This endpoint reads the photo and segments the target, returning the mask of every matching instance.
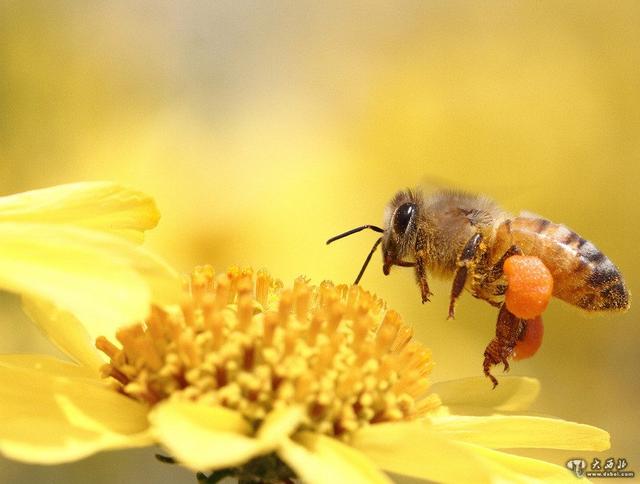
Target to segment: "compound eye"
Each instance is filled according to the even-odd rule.
[[[409,224],[415,213],[416,209],[416,205],[412,203],[406,203],[398,207],[394,215],[393,226],[394,231],[399,234],[404,234]]]

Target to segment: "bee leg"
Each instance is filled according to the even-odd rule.
[[[516,246],[512,245],[490,269],[489,274],[486,278],[484,282],[487,283],[491,283],[496,281],[502,277],[503,273],[503,267],[505,260],[514,255],[522,255],[522,251]]]
[[[416,252],[416,257],[415,270],[416,278],[421,290],[422,303],[428,302],[429,298],[432,294],[429,289],[427,278],[426,269],[426,250],[421,249]]]
[[[521,319],[509,312],[504,304],[503,304],[499,312],[496,325],[496,335],[487,346],[484,353],[484,360],[483,364],[484,374],[492,381],[494,389],[498,383],[496,378],[490,373],[491,368],[496,365],[502,363],[504,367],[505,372],[509,370],[508,358],[512,355],[514,348],[526,325],[526,320]]]
[[[500,308],[502,304],[502,302],[500,301],[487,300],[488,303],[492,306],[498,308]]]
[[[499,308],[502,304],[502,298],[499,297],[504,295],[508,286],[502,278],[503,274],[503,267],[505,260],[514,255],[521,255],[522,251],[516,246],[512,245],[501,257],[499,260],[492,265],[483,277],[479,285],[481,286],[481,293],[474,295],[494,306]]]
[[[456,271],[453,282],[451,292],[449,308],[448,315],[448,319],[454,319],[455,311],[455,304],[457,299],[461,293],[466,283],[468,272],[467,266],[460,266]]]
[[[449,308],[448,319],[454,319],[455,305],[457,299],[460,295],[465,286],[468,274],[469,267],[475,257],[482,238],[481,233],[477,233],[468,240],[462,252],[458,261],[458,267],[456,271],[452,285]]]

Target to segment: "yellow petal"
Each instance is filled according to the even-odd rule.
[[[301,432],[295,436],[294,441],[282,441],[278,454],[294,471],[302,481],[312,484],[333,484],[339,482],[354,484],[390,483],[391,481],[374,463],[361,453],[335,439],[323,435],[306,432]]]
[[[351,445],[366,455],[381,468],[397,473],[440,482],[473,482],[482,483],[491,481],[491,476],[487,469],[469,453],[456,444],[430,431],[429,425],[416,421],[372,425],[362,428],[354,434]]]
[[[591,426],[558,419],[528,416],[511,416],[465,417],[454,416],[432,418],[433,429],[452,439],[472,443],[491,448],[546,448],[593,451],[601,451],[610,448],[609,434],[604,430]]]
[[[271,451],[261,441],[247,436],[251,433],[251,427],[239,413],[222,407],[215,407],[189,402],[166,401],[154,407],[149,416],[153,433],[157,439],[178,461],[196,471],[203,471],[236,466],[245,462],[256,456]]]
[[[567,468],[536,459],[514,455],[471,444],[458,443],[460,445],[494,475],[493,482],[520,482],[535,483],[546,482],[575,484],[577,478]]]
[[[540,383],[536,379],[524,377],[502,377],[498,386],[494,390],[486,377],[471,377],[432,384],[431,391],[439,395],[443,404],[451,408],[453,413],[481,413],[493,410],[503,412],[524,410],[536,399],[540,390]]]
[[[141,242],[143,238],[143,231],[154,227],[159,219],[159,213],[152,198],[140,192],[122,187],[111,182],[80,182],[20,193],[0,198],[0,222],[17,222],[59,224],[69,224],[109,232],[136,242]]]
[[[94,345],[95,339],[100,334],[90,334],[85,326],[69,312],[61,310],[50,302],[37,298],[22,297],[23,308],[30,318],[56,346],[74,360],[84,366],[92,369],[97,373],[99,369],[104,363]]]
[[[435,426],[426,421],[415,421],[372,425],[361,429],[355,433],[352,445],[367,455],[385,470],[440,482],[472,482],[476,483],[493,482],[538,482],[542,479],[557,482],[576,478],[564,468],[556,465],[534,459],[512,455],[468,443],[451,440],[444,434],[437,431]]]
[[[91,381],[80,378],[56,377],[47,371],[43,372],[0,362],[0,452],[9,457],[27,462],[49,464],[77,460],[101,450],[149,445],[152,441],[147,433],[146,407],[124,396]]]
[[[264,420],[257,434],[257,438],[275,447],[281,441],[288,438],[299,426],[305,416],[305,412],[303,408],[299,406],[288,406],[272,411]]]
[[[94,330],[89,332],[110,336],[118,326],[142,319],[148,314],[151,301],[166,304],[178,301],[181,294],[181,285],[178,275],[164,262],[150,253],[128,241],[112,235],[71,226],[0,222],[0,288],[51,301],[62,309],[69,311],[84,324],[91,324]]]
[[[14,354],[10,355],[0,355],[0,365],[6,368],[34,370],[40,373],[47,374],[56,377],[62,377],[88,379],[92,379],[99,383],[98,375],[93,369],[86,366],[81,366],[71,363],[49,356],[42,355]]]

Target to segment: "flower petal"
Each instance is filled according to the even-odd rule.
[[[55,345],[75,361],[97,372],[104,363],[94,345],[95,338],[100,335],[90,335],[86,327],[69,312],[61,310],[51,303],[42,299],[36,298],[22,297],[23,309],[30,318]]]
[[[154,407],[149,416],[153,433],[157,439],[178,461],[194,470],[202,471],[236,466],[270,450],[262,441],[246,436],[251,433],[251,427],[239,413],[222,407],[214,407],[190,402],[166,401]]]
[[[489,409],[503,412],[525,410],[536,399],[540,390],[540,383],[536,379],[524,377],[506,377],[500,378],[500,384],[494,389],[485,377],[472,377],[436,383],[432,385],[431,391],[439,395],[443,405],[462,410],[459,412],[455,411],[451,413],[467,413],[471,410]]]
[[[17,222],[59,224],[69,224],[109,232],[136,242],[143,242],[143,231],[155,227],[159,219],[159,213],[152,198],[138,191],[125,188],[110,182],[80,182],[20,193],[0,198],[0,222]]]
[[[440,482],[491,482],[491,474],[467,452],[458,445],[430,431],[428,424],[418,421],[369,425],[359,430],[354,434],[351,444],[382,468],[397,473]]]
[[[44,374],[55,376],[73,378],[93,379],[99,382],[97,373],[91,368],[85,366],[81,366],[58,359],[54,357],[42,355],[16,354],[9,355],[5,354],[0,356],[0,365],[6,368],[10,368],[34,370]]]
[[[275,410],[267,415],[259,429],[256,437],[264,442],[268,442],[275,447],[283,440],[288,438],[297,428],[303,420],[305,413],[304,409],[300,406],[288,406]]]
[[[335,439],[319,434],[307,432],[301,432],[295,436],[295,441],[285,441],[281,444],[278,454],[295,472],[302,481],[312,484],[332,484],[338,482],[346,482],[353,484],[388,483],[392,482],[374,463],[361,453]]]
[[[24,368],[18,368],[15,364],[0,362],[0,452],[9,457],[27,462],[49,464],[77,460],[101,450],[149,445],[152,441],[147,433],[146,407],[90,380],[80,378],[56,377],[45,372]]]
[[[548,482],[560,483],[559,482],[575,483],[576,478],[567,468],[536,459],[506,453],[471,444],[458,443],[458,445],[471,455],[494,475],[493,482],[525,482],[529,483]]]
[[[472,443],[491,448],[546,448],[576,450],[601,451],[610,448],[609,434],[604,430],[591,426],[563,420],[550,418],[529,416],[501,416],[497,415],[488,417],[435,417],[430,420],[434,423],[433,429],[452,439]]]
[[[537,482],[542,479],[557,481],[565,481],[574,478],[565,468],[539,460],[508,454],[465,442],[454,441],[438,431],[435,425],[430,425],[428,421],[415,421],[370,425],[359,430],[354,434],[353,446],[363,452],[383,468],[393,472],[440,482]]]
[[[0,222],[0,288],[49,300],[61,308],[69,311],[84,324],[91,324],[93,329],[90,333],[111,336],[117,326],[142,319],[148,314],[151,301],[166,304],[179,301],[181,291],[180,278],[166,263],[150,253],[128,241],[112,235],[86,229],[61,225],[35,224]]]

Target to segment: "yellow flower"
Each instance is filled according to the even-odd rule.
[[[51,307],[39,306],[33,311],[40,323],[55,329],[58,342],[78,364],[72,364],[41,356],[0,356],[0,449],[5,455],[28,462],[51,463],[75,460],[101,450],[161,443],[179,463],[198,471],[224,470],[227,474],[251,478],[258,468],[276,478],[296,476],[309,483],[359,482],[390,482],[383,470],[444,482],[522,482],[542,479],[574,481],[575,477],[564,468],[538,460],[505,453],[496,449],[533,447],[598,451],[609,447],[608,433],[590,426],[549,418],[512,415],[528,406],[538,393],[537,381],[525,378],[504,378],[496,391],[481,377],[428,386],[432,363],[429,350],[412,339],[411,329],[379,299],[357,286],[334,285],[326,281],[316,288],[300,277],[290,289],[264,272],[231,270],[216,277],[210,267],[201,267],[185,281],[185,294],[180,307],[155,307],[145,323],[110,329],[119,343],[107,336],[98,338],[95,345],[110,358],[99,374],[94,365],[86,364],[90,348],[80,348],[74,333],[84,326],[91,335],[97,333],[91,320],[80,322],[67,313],[51,313]],[[457,416],[459,409],[472,410],[479,416]]]
[[[157,257],[136,245],[142,241],[144,230],[154,227],[159,219],[159,214],[152,199],[144,194],[107,182],[82,182],[27,192],[0,198],[0,288],[25,295],[31,299],[31,306],[43,307],[53,300],[57,306],[84,321],[92,320],[103,335],[115,323],[132,322],[147,317],[151,302],[168,303],[177,301],[180,296],[179,278],[175,271]]]

